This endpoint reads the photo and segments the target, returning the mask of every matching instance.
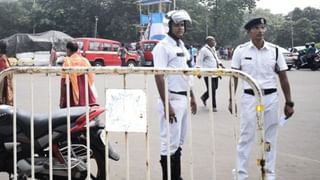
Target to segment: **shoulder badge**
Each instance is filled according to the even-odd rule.
[[[250,43],[248,42],[240,45],[239,44],[239,48],[247,47]]]

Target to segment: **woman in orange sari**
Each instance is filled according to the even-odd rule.
[[[69,76],[70,84],[70,106],[85,106],[86,104],[85,93],[85,86],[86,88],[85,79],[85,74],[83,73],[71,73],[67,74],[63,73],[62,75],[61,84],[60,108],[65,108],[67,105],[67,100],[66,81],[66,77]],[[77,53],[78,49],[78,46],[76,42],[68,42],[66,47],[67,49],[67,56],[64,60],[63,67],[91,67],[91,66],[88,60]],[[88,85],[89,105],[91,104],[95,104],[96,102],[96,98],[93,91],[92,87],[93,87],[94,74],[92,73],[88,73]]]
[[[13,104],[13,92],[12,79],[12,75],[7,75],[0,83],[0,104],[14,105]],[[4,42],[0,42],[0,72],[10,67],[10,64],[6,55],[6,45]]]

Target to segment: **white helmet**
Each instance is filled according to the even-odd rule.
[[[192,21],[188,13],[184,10],[171,10],[173,11],[169,11],[166,15],[167,18],[177,24],[178,23],[182,22],[183,21],[189,21],[187,22],[192,23]]]

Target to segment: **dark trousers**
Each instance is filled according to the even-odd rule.
[[[125,66],[126,65],[125,58],[121,58],[121,66]]]
[[[211,80],[212,98],[212,107],[215,108],[216,108],[216,90],[218,87],[218,77],[210,77],[212,81]],[[204,77],[204,79],[206,86],[206,91],[201,97],[202,100],[206,101],[209,97],[209,89],[208,85],[209,87],[208,77]]]

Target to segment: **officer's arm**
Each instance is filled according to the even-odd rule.
[[[164,105],[165,103],[165,95],[164,80],[164,75],[155,75],[155,79],[158,91],[161,99],[163,103]]]
[[[286,102],[284,110],[285,112],[286,117],[290,117],[294,113],[293,106],[293,102],[291,98],[291,94],[290,85],[287,76],[286,71],[280,71],[279,74],[278,74],[281,86],[285,99]]]
[[[166,117],[166,113],[165,96],[164,75],[155,75],[155,79],[157,87],[159,94],[164,106],[165,117]],[[169,101],[168,103],[169,105],[168,110],[169,108],[169,121],[170,123],[177,122],[177,121],[174,110],[171,106]]]
[[[291,99],[291,95],[290,86],[287,76],[286,71],[280,71],[279,74],[279,78],[282,90],[284,94],[286,102],[291,101],[292,101]]]

